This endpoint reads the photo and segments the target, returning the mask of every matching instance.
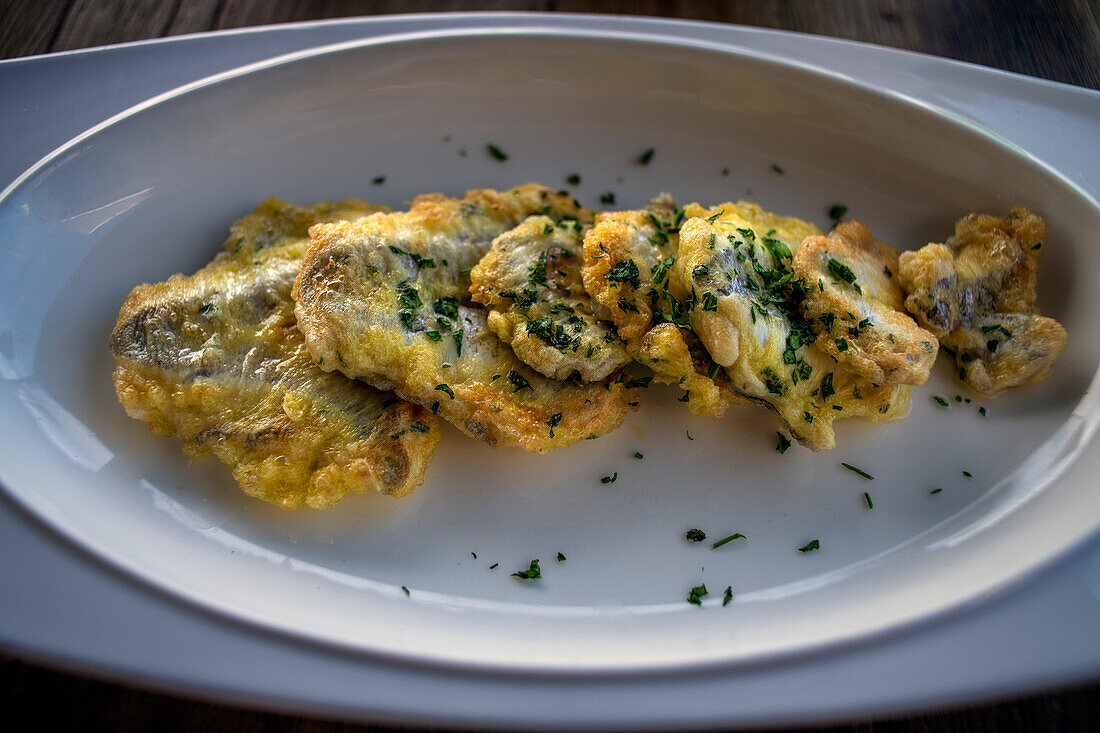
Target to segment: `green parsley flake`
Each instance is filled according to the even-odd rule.
[[[692,587],[687,597],[687,602],[698,606],[702,606],[702,598],[709,593],[704,583],[698,586]]]
[[[560,422],[562,418],[562,413],[554,413],[547,422],[547,424],[549,427],[549,437],[554,437],[554,429]]]
[[[446,384],[438,384],[434,389],[434,391],[441,391],[448,395],[452,401],[454,398],[454,394],[451,388]]]
[[[574,173],[566,177],[566,182],[572,186],[578,186],[581,182],[581,177],[578,173]]]
[[[691,435],[689,431],[685,431],[688,439],[693,441],[694,439]]]
[[[733,596],[732,586],[728,586],[725,590],[723,595],[722,606],[724,607],[728,605],[731,601]]]
[[[559,551],[557,554],[556,558],[557,562],[563,562],[567,560],[566,556],[562,553]]]
[[[857,474],[866,479],[870,480],[874,480],[874,477],[866,472],[850,464],[842,462],[841,465],[845,468]]]
[[[863,496],[865,500],[868,509],[870,510],[874,508],[873,502],[868,492],[864,492]]]
[[[600,202],[605,205],[614,205],[616,202],[616,196],[614,192],[610,191],[600,195]]]
[[[983,407],[979,407],[979,413],[982,417],[986,417],[987,415],[987,411],[986,407],[982,406]]]
[[[380,185],[384,183],[387,177],[383,176],[378,176],[372,179],[372,184],[376,185]]]
[[[776,173],[780,175],[784,175],[784,169],[780,167],[780,166],[776,164],[772,164],[771,169]]]
[[[605,276],[606,280],[614,282],[628,282],[635,288],[640,287],[640,281],[639,272],[636,263],[632,260],[619,260],[609,271]]]
[[[649,164],[653,158],[655,153],[655,149],[651,147],[644,151],[636,160],[637,164],[645,166]]]
[[[496,145],[489,142],[486,146],[487,153],[498,161],[503,162],[508,160],[509,155],[503,151]]]
[[[644,458],[644,455],[640,452],[635,452],[634,455],[635,458],[640,460]]]
[[[972,478],[972,474],[968,471],[965,470],[961,472],[963,476],[968,478]]]
[[[802,547],[797,550],[800,552],[805,553],[813,551],[820,549],[820,543],[818,539],[814,539]]]
[[[685,539],[692,542],[700,542],[706,539],[706,535],[705,532],[697,528],[691,528],[685,534]]]
[[[539,564],[538,558],[531,560],[529,569],[514,572],[510,575],[525,580],[532,580],[541,578],[541,570]]]
[[[841,204],[834,204],[829,208],[828,213],[829,218],[834,222],[838,222],[848,213],[848,207]]]
[[[516,388],[513,392],[517,392],[525,388],[533,389],[527,379],[513,370],[510,370],[507,376],[508,381],[512,383]]]
[[[791,441],[780,432],[776,431],[776,435],[778,436],[778,441],[775,450],[781,454],[785,453],[791,445]]]
[[[617,471],[610,476],[605,476],[601,478],[601,484],[607,484],[614,483],[617,479]]]
[[[942,407],[949,407],[948,401],[943,396],[935,395],[931,397],[935,403]]]
[[[744,534],[738,532],[718,540],[711,545],[711,549],[717,549],[737,539],[748,539]]]
[[[407,586],[403,585],[402,584],[401,589],[407,597],[411,596],[411,593]]]
[[[932,495],[934,495],[942,492],[944,490],[940,487],[936,487],[938,488],[935,488],[929,492]]]

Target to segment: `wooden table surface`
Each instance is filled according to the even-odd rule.
[[[1100,90],[1100,5],[1094,0],[769,0],[716,1],[694,0],[551,0],[467,2],[460,0],[429,0],[358,2],[354,0],[0,0],[0,59],[195,32],[304,20],[393,13],[488,10],[593,12],[660,16],[744,24],[839,37],[934,54]],[[56,723],[64,730],[126,730],[293,731],[397,730],[257,712],[178,698],[65,674],[16,659],[0,657],[0,722],[34,721],[36,727]],[[1097,730],[1100,719],[1100,687],[1099,683],[1072,690],[1047,693],[962,710],[875,722],[863,721],[827,729],[838,731],[912,731]]]

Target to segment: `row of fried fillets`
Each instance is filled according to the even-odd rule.
[[[798,441],[815,451],[834,447],[833,420],[856,415],[877,421],[905,415],[911,386],[925,382],[941,344],[955,353],[959,378],[982,395],[1043,380],[1065,343],[1065,331],[1035,307],[1036,260],[1045,230],[1040,218],[1020,208],[1003,218],[969,215],[946,242],[901,255],[858,222],[839,223],[827,237],[813,223],[772,214],[749,202],[680,208],[665,194],[641,210],[595,213],[564,193],[528,183],[509,191],[475,190],[458,199],[424,194],[402,213],[354,200],[302,208],[273,199],[233,226],[224,251],[198,273],[136,288],[123,304],[111,341],[117,393],[128,412],[162,435],[179,435],[194,458],[212,452],[228,464],[245,492],[286,508],[332,506],[350,492],[373,490],[400,497],[420,483],[440,435],[436,415],[488,444],[545,451],[602,435],[618,427],[650,380],[678,385],[692,413],[720,417],[734,403],[766,406]],[[625,368],[636,361],[652,370],[652,376],[630,375]]]

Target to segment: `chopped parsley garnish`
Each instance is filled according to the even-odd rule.
[[[972,474],[968,471],[965,470],[961,472],[963,476],[968,478],[972,478]]]
[[[748,539],[744,534],[737,532],[714,542],[711,546],[711,549],[717,549],[737,539]]]
[[[387,177],[383,176],[378,176],[372,179],[372,184],[376,185],[380,185],[384,183]]]
[[[430,409],[432,413],[437,415],[440,407],[440,402],[437,400],[432,403],[429,409]]]
[[[831,329],[834,323],[836,318],[835,314],[830,312],[831,313],[826,313],[821,316],[817,319],[823,324],[826,329]]]
[[[685,431],[688,439],[693,441],[695,439],[691,436],[690,432],[691,431]]]
[[[702,598],[709,593],[704,583],[698,586],[692,587],[687,597],[687,602],[698,606],[702,606]]]
[[[403,585],[402,584],[401,589],[407,597],[411,596],[411,593],[407,586]]]
[[[834,204],[829,208],[828,213],[829,218],[835,223],[839,222],[848,212],[848,207],[841,204]]]
[[[556,556],[557,563],[558,562],[563,562],[567,560],[566,556],[562,553],[559,551]]]
[[[441,391],[448,395],[452,401],[454,398],[454,394],[451,388],[446,384],[438,384],[434,389],[434,391]]]
[[[750,242],[755,240],[755,234],[754,230],[747,228],[742,228],[738,227],[736,230],[745,240]]]
[[[706,535],[705,532],[697,528],[691,528],[685,534],[685,539],[692,542],[700,542],[706,539]]]
[[[562,413],[554,413],[547,422],[547,424],[549,427],[549,437],[554,437],[554,429],[560,422],[562,418]]]
[[[417,267],[432,268],[437,267],[433,258],[425,258],[418,254],[409,252],[393,245],[388,245],[389,250],[395,254],[409,256]]]
[[[631,303],[624,298],[620,298],[617,304],[621,310],[626,311],[633,312],[637,313],[639,310],[637,306]]]
[[[701,303],[703,311],[717,311],[718,305],[717,297],[712,292],[707,292],[702,295]]]
[[[724,607],[728,605],[731,601],[733,596],[732,590],[732,586],[728,586],[725,590],[723,595],[722,606]]]
[[[428,433],[430,429],[425,424],[418,421],[414,421],[409,428],[410,431],[420,433]]]
[[[442,335],[437,331],[433,330],[429,330],[425,332],[425,336],[430,340],[434,342],[440,342],[442,339]]]
[[[724,214],[724,210],[720,210],[718,213],[704,219],[709,223],[713,224],[714,222]]]
[[[929,494],[934,495],[942,492],[944,490],[940,487],[937,487],[930,491]]]
[[[578,173],[574,173],[566,177],[567,183],[573,186],[578,186],[581,182],[581,177]]]
[[[495,568],[499,566],[499,563],[494,563],[489,566],[490,571],[491,570],[497,569]]]
[[[614,205],[616,202],[616,196],[614,192],[609,191],[605,193],[600,195],[600,202],[605,205]]]
[[[625,383],[625,388],[648,388],[649,385],[653,378],[652,376],[635,377]]]
[[[452,296],[445,296],[435,300],[433,304],[433,309],[435,313],[450,319],[457,320],[458,316],[458,302],[456,298]]]
[[[856,289],[857,293],[863,294],[860,287],[856,282],[856,277],[853,271],[847,266],[834,258],[830,258],[827,264],[827,269],[831,277],[838,281],[842,281],[851,285]]]
[[[780,432],[776,431],[776,435],[778,436],[778,441],[775,450],[781,454],[785,453],[791,445],[791,441]]]
[[[550,317],[545,317],[527,322],[527,331],[531,333],[549,345],[561,351],[571,347],[575,350],[580,340],[575,340],[565,333],[564,325],[555,324]]]
[[[675,261],[675,256],[672,255],[659,261],[651,267],[651,271],[652,275],[651,282],[657,286],[667,279],[669,269]],[[656,293],[655,290],[650,292]]]
[[[868,509],[870,510],[874,508],[873,502],[868,492],[864,492],[863,496]]]
[[[983,407],[979,407],[979,413],[982,417],[986,417],[987,415],[987,411],[986,407],[982,406]]]
[[[771,169],[775,172],[780,175],[784,175],[784,169],[780,167],[780,166],[776,164],[772,164]]]
[[[629,282],[633,287],[638,288],[640,284],[639,272],[636,263],[632,260],[619,260],[604,277],[609,281],[618,282]]]
[[[486,144],[486,149],[489,154],[498,161],[503,162],[509,159],[509,155],[503,151],[497,145],[490,143]]]
[[[693,269],[692,273],[694,277],[704,277],[709,274],[709,267],[706,265],[698,265]]]
[[[842,462],[841,465],[845,468],[857,474],[866,479],[870,480],[874,480],[874,477],[866,472],[850,464]]]
[[[1012,333],[1000,324],[993,324],[993,325],[981,327],[982,332],[988,335],[995,333],[999,331],[1007,338],[1012,338]]]
[[[788,259],[792,258],[792,254],[788,246],[781,241],[767,236],[763,236],[762,241],[777,261],[781,261],[784,259]]]
[[[614,483],[617,479],[617,471],[610,476],[605,476],[601,478],[601,484],[607,484]]]
[[[513,392],[517,392],[525,388],[533,389],[527,379],[513,370],[510,370],[507,376],[508,381],[512,383],[516,388]]]
[[[476,552],[471,551],[470,553],[473,559],[478,559]]]
[[[633,454],[635,458],[640,460],[644,458],[644,455],[640,452],[636,452]]]
[[[538,558],[531,560],[529,569],[514,572],[510,575],[525,580],[541,579],[541,571]]]
[[[820,543],[818,539],[814,539],[802,547],[797,550],[800,552],[805,553],[820,549]]]
[[[655,148],[649,148],[643,152],[635,161],[640,165],[648,165],[654,157],[655,152]]]
[[[944,397],[937,395],[933,395],[932,399],[935,403],[942,407],[949,407],[948,401]]]
[[[848,343],[846,339],[842,338],[838,338],[834,341],[839,352],[843,352],[848,350]]]
[[[835,391],[833,385],[833,373],[830,372],[822,379],[820,387],[820,393],[823,400],[826,400],[835,394]]]

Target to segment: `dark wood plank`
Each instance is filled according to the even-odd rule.
[[[71,0],[0,0],[0,58],[9,58],[41,54],[51,50],[51,44],[59,29],[65,14],[71,4]]]
[[[172,0],[168,2],[154,2],[150,0],[74,0],[51,47],[50,51],[59,51],[160,37],[167,30],[180,0]]]
[[[264,24],[344,17],[401,13],[471,11],[536,11],[549,9],[550,0],[444,0],[383,0],[365,3],[361,0],[308,0],[304,2],[293,0],[225,0],[215,23],[216,28],[221,29]]]

